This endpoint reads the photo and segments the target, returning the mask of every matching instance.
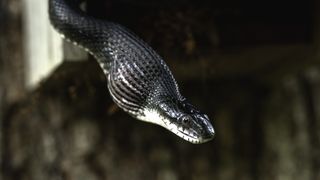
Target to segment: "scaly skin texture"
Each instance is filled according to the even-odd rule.
[[[93,55],[97,60],[108,79],[108,89],[113,99],[118,106],[135,118],[160,125],[171,131],[182,138],[193,143],[202,143],[212,139],[214,135],[214,131],[207,116],[201,113],[188,103],[180,93],[177,84],[168,67],[159,55],[143,41],[127,29],[122,26],[115,23],[103,21],[88,16],[78,8],[79,4],[76,0],[49,0],[49,10],[50,20],[52,24],[66,39],[83,48]]]

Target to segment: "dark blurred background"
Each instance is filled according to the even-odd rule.
[[[91,0],[87,2],[87,10],[90,15],[122,24],[132,30],[148,43],[165,59],[177,80],[183,95],[209,115],[216,130],[216,138],[206,144],[194,145],[184,141],[161,127],[135,120],[121,110],[113,103],[107,90],[106,79],[94,59],[90,57],[85,61],[71,62],[65,61],[36,88],[29,91],[25,86],[25,64],[23,28],[24,24],[22,0],[0,0],[0,7],[0,178],[6,180],[136,180],[146,179],[169,180],[224,180],[228,179],[247,180],[320,180],[320,7],[320,3],[311,1],[273,0],[256,1],[252,0],[205,0],[201,1],[185,0]]]

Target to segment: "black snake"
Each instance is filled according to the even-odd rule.
[[[122,26],[118,24],[101,20],[89,16],[79,9],[80,0],[49,0],[49,12],[50,20],[55,29],[66,39],[83,48],[95,57],[108,79],[108,89],[115,103],[121,108],[135,118],[162,126],[184,139],[192,143],[203,143],[213,138],[214,134],[214,130],[207,116],[199,111],[189,103],[186,100],[180,93],[177,84],[168,67],[159,55],[143,41],[130,31]]]

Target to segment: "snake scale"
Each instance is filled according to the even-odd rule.
[[[123,110],[135,118],[144,121],[160,125],[187,141],[196,144],[207,142],[214,137],[214,130],[209,120],[208,116],[202,113],[193,106],[180,94],[177,83],[168,67],[160,56],[149,46],[142,40],[129,30],[118,24],[94,18],[85,14],[80,8],[80,0],[49,0],[49,15],[51,23],[56,30],[66,39],[83,48],[96,58],[108,80],[108,88],[114,102]]]

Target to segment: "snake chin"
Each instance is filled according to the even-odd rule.
[[[152,109],[146,109],[148,110],[144,110],[143,115],[137,116],[138,119],[144,121],[155,124],[159,125],[167,129],[181,138],[191,143],[195,144],[199,144],[204,143],[213,139],[214,135],[214,131],[210,123],[209,124],[205,124],[206,129],[201,130],[201,134],[194,126],[187,126],[184,124],[179,123],[179,121],[171,118],[166,117],[162,115],[157,111]]]

